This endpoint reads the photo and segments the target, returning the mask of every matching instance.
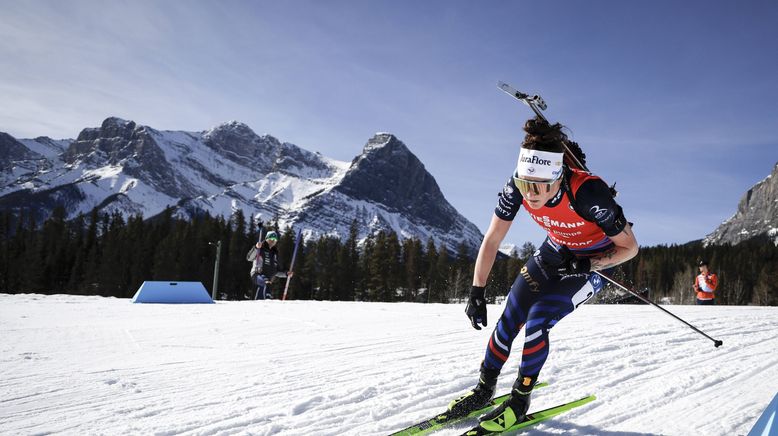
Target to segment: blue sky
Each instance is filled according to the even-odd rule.
[[[514,168],[524,123],[532,112],[495,88],[499,79],[525,91],[541,94],[548,103],[547,118],[564,123],[588,155],[589,168],[620,189],[619,199],[642,245],[682,243],[703,237],[732,215],[746,190],[769,174],[778,159],[778,3],[768,1],[542,2],[403,1],[0,1],[0,129],[17,137],[75,137],[82,128],[96,125],[112,114],[160,129],[201,131],[228,120],[241,120],[257,131],[340,160],[351,160],[375,131],[392,132],[405,142],[437,180],[448,201],[484,231],[488,225],[499,190]],[[541,241],[542,233],[522,213],[505,242]]]

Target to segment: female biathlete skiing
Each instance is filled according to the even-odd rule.
[[[487,405],[494,396],[497,378],[510,353],[513,342],[521,328],[526,328],[518,377],[513,385],[510,398],[482,418],[474,434],[485,434],[502,431],[523,420],[529,408],[531,392],[549,352],[549,330],[560,320],[601,290],[603,284],[600,276],[591,271],[608,269],[631,259],[638,253],[638,244],[621,207],[614,201],[612,189],[599,177],[563,164],[565,145],[585,165],[585,157],[577,143],[568,140],[559,123],[551,125],[542,118],[527,120],[524,128],[526,135],[521,147],[516,170],[499,195],[497,207],[478,253],[470,297],[465,311],[475,329],[488,325],[484,289],[499,247],[522,204],[533,219],[547,231],[547,237],[540,247],[530,258],[511,287],[506,306],[489,340],[481,366],[478,384],[473,390],[451,402],[448,413],[452,416],[464,416]]]

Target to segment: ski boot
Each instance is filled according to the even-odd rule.
[[[465,416],[488,405],[490,401],[494,398],[499,370],[485,368],[482,362],[480,373],[479,382],[475,388],[462,396],[457,398],[450,403],[448,407],[448,413],[450,417],[455,418]]]
[[[508,399],[490,412],[481,418],[478,428],[477,435],[501,432],[524,420],[530,405],[530,396],[538,375],[531,377],[525,377],[519,376],[512,388],[511,395]]]

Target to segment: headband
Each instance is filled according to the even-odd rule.
[[[558,153],[521,148],[516,169],[516,177],[535,177],[540,179],[555,180],[562,174],[563,153]]]

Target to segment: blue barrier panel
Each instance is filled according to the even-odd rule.
[[[160,303],[175,304],[198,303],[214,303],[210,296],[201,282],[178,282],[156,281],[145,281],[137,291],[132,300],[133,303]]]
[[[776,395],[760,417],[754,426],[748,434],[748,436],[778,436],[778,417],[776,416],[778,413],[778,393]]]

